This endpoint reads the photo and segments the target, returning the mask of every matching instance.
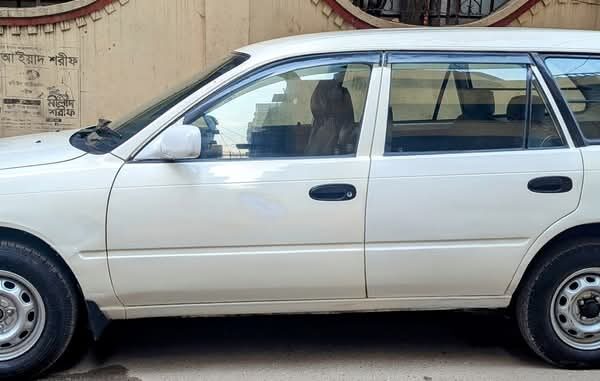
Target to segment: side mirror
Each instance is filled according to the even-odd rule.
[[[191,125],[185,125],[181,124],[171,126],[164,131],[141,151],[137,156],[135,160],[171,160],[192,159],[199,158],[201,151],[201,142],[202,140],[201,133],[198,127]]]

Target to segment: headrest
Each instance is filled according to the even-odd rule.
[[[512,97],[509,103],[506,111],[508,120],[517,121],[526,119],[526,107],[527,97],[523,95]],[[540,122],[544,120],[545,114],[545,106],[541,98],[537,96],[532,96],[532,122]]]
[[[492,119],[495,111],[495,103],[493,93],[491,90],[483,89],[469,89],[463,91],[463,114],[462,119],[469,120],[481,120]]]
[[[317,85],[311,97],[311,111],[314,118],[332,117],[337,115],[348,114],[353,115],[353,107],[350,95],[347,89],[343,87],[339,81],[333,80],[322,80]]]

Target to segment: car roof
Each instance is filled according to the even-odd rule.
[[[533,52],[600,53],[600,32],[594,31],[530,28],[495,28],[454,27],[450,28],[408,28],[356,30],[301,35],[260,42],[237,50],[263,62],[287,57],[332,52],[398,50],[418,51],[422,50],[437,51],[492,51]]]

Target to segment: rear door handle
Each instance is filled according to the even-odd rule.
[[[312,199],[320,201],[346,201],[354,199],[356,196],[356,189],[353,185],[347,184],[326,184],[322,185],[316,186],[310,189],[309,194]]]
[[[541,177],[530,180],[528,184],[528,189],[533,192],[540,193],[560,193],[569,192],[573,188],[573,184],[571,178],[563,176],[548,176],[546,177]]]

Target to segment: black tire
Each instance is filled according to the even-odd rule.
[[[543,258],[527,275],[516,296],[515,307],[516,317],[522,336],[530,347],[541,357],[548,362],[556,366],[566,368],[596,368],[600,366],[600,350],[581,350],[565,343],[554,330],[552,323],[551,312],[552,300],[558,287],[575,273],[580,270],[595,267],[600,268],[600,238],[581,238],[559,243],[548,249]]]
[[[53,258],[52,253],[46,253],[42,247],[4,239],[0,244],[0,270],[16,274],[29,282],[38,292],[44,305],[45,311],[44,327],[38,340],[28,351],[18,357],[0,362],[0,380],[23,380],[30,379],[40,376],[59,360],[69,345],[74,335],[79,311],[78,293],[69,273],[63,270],[61,265]]]

